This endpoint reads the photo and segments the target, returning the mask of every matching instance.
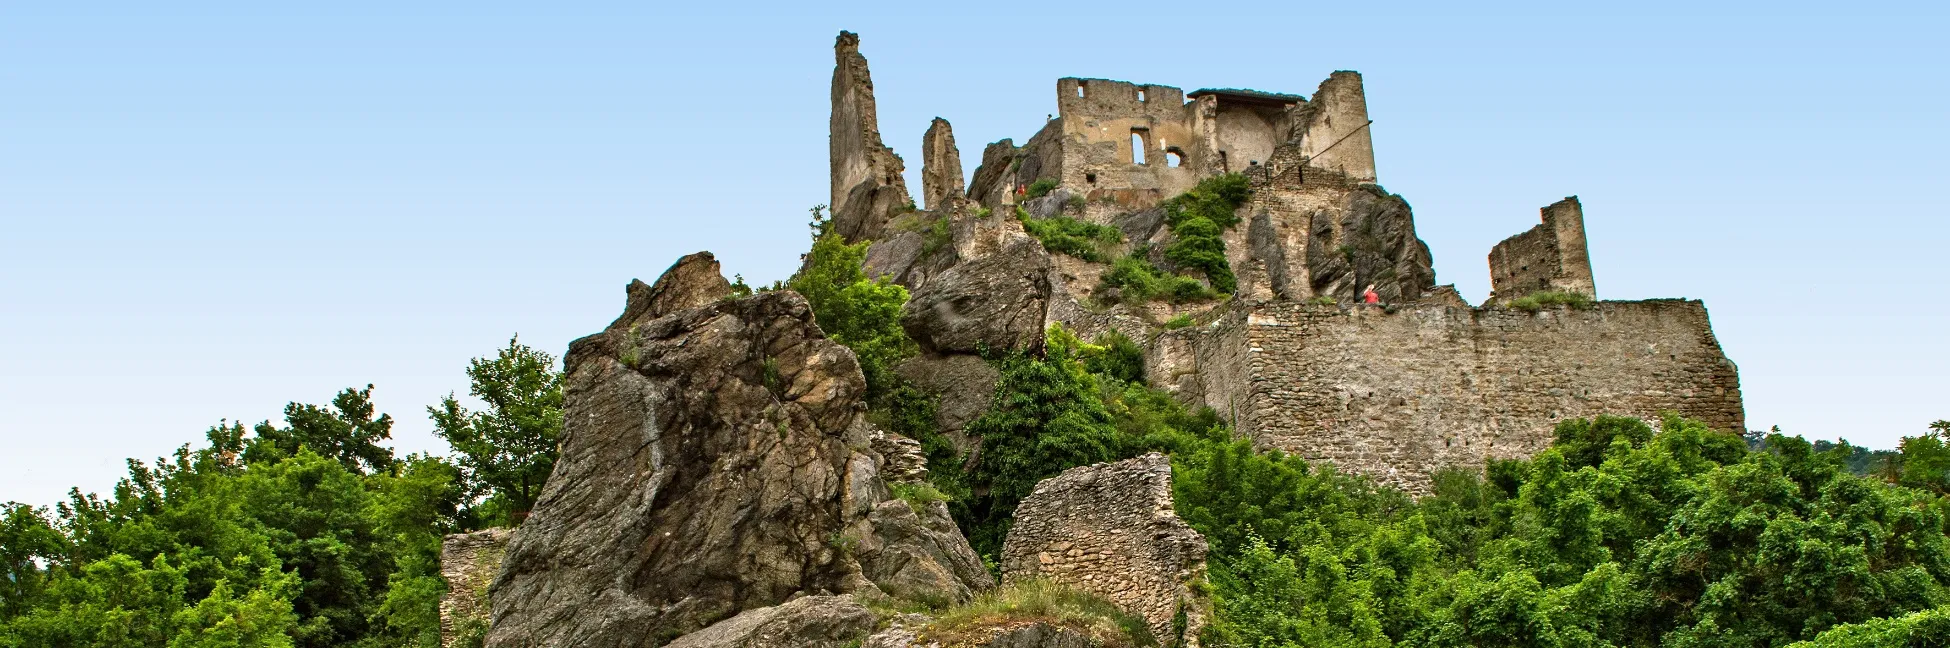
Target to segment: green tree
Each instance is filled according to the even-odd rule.
[[[264,421],[254,428],[255,438],[247,447],[246,462],[256,463],[295,455],[301,447],[342,463],[347,469],[361,474],[386,471],[394,460],[391,450],[378,444],[389,439],[392,422],[390,415],[380,414],[375,418],[375,408],[370,399],[373,386],[369,384],[362,390],[351,388],[341,391],[327,407],[289,402],[284,411],[287,426],[281,428]]]
[[[852,350],[859,362],[867,384],[868,401],[877,403],[894,390],[899,380],[892,367],[901,360],[914,355],[919,349],[899,325],[900,310],[909,297],[907,290],[885,278],[872,279],[867,276],[863,263],[869,242],[848,245],[836,232],[817,237],[801,271],[786,283],[787,288],[798,293],[807,300],[821,329],[832,339]],[[821,230],[816,219],[815,231]]]
[[[474,358],[469,364],[470,393],[488,405],[484,411],[469,411],[451,393],[437,406],[427,408],[436,432],[456,450],[470,498],[487,497],[483,522],[505,525],[519,523],[534,505],[558,456],[557,442],[563,423],[562,375],[553,356],[519,343],[516,336],[492,358]]]

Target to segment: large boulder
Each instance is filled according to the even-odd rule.
[[[874,629],[876,615],[850,597],[850,596],[807,596],[781,605],[748,610],[697,632],[686,635],[668,644],[666,648],[844,648],[856,645]]]
[[[1196,636],[1204,625],[1209,605],[1197,592],[1196,583],[1204,578],[1207,545],[1202,536],[1176,516],[1172,502],[1170,461],[1161,454],[1153,453],[1124,461],[1072,468],[1042,482],[1020,504],[1003,550],[1002,565],[1005,585],[1043,579],[1104,597],[1127,612],[1144,618],[1152,633],[1167,645],[1196,645]]]
[[[941,272],[916,289],[902,311],[901,326],[926,350],[938,353],[973,353],[985,348],[997,350],[1040,348],[1044,336],[1046,312],[1051,290],[1049,279],[1050,257],[1038,241],[1025,235],[1010,238],[992,253],[973,256]]]
[[[681,263],[648,291],[632,291],[631,313],[603,333],[573,341],[565,358],[565,422],[559,459],[530,516],[515,534],[491,594],[495,610],[488,646],[656,646],[749,609],[778,605],[798,594],[859,593],[957,601],[990,584],[980,562],[942,510],[927,509],[896,520],[878,512],[893,498],[881,474],[887,461],[873,449],[876,430],[863,419],[864,380],[852,352],[823,336],[804,298],[785,290],[745,298],[709,297],[724,280]],[[638,295],[689,295],[694,297],[638,307]]]

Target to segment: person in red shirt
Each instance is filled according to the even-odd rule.
[[[1362,299],[1364,304],[1372,305],[1376,305],[1380,303],[1380,298],[1373,284],[1369,284],[1363,291]]]

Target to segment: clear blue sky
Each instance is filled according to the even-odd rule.
[[[286,401],[324,402],[339,388],[373,383],[401,451],[439,450],[423,408],[464,385],[464,362],[520,336],[555,354],[620,313],[627,280],[654,277],[680,254],[706,249],[755,282],[785,277],[806,245],[805,208],[826,201],[828,86],[836,31],[859,31],[877,83],[882,133],[918,173],[920,136],[935,115],[952,120],[970,174],[986,141],[1027,138],[1053,110],[1056,77],[1107,77],[1190,88],[1243,87],[1308,94],[1333,69],[1365,73],[1381,184],[1410,200],[1442,281],[1481,301],[1489,246],[1536,223],[1538,208],[1570,193],[1583,198],[1600,296],[1704,298],[1726,351],[1740,366],[1750,426],[1886,447],[1950,413],[1950,285],[1947,281],[1950,23],[1940,3],[1633,4],[1628,12],[1588,13],[1567,2],[1530,5],[1384,4],[1355,13],[1294,3],[967,4],[915,14],[908,3],[840,8],[819,3],[691,3],[683,10],[627,4],[340,3],[314,10],[255,3],[6,3],[0,14],[0,500],[52,503],[71,485],[103,492],[123,473],[123,458],[161,456],[218,421],[274,419]]]

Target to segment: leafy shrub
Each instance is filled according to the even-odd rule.
[[[1196,269],[1205,273],[1214,291],[1228,294],[1236,291],[1236,280],[1226,259],[1222,232],[1240,222],[1235,212],[1251,197],[1250,181],[1242,174],[1226,174],[1205,179],[1189,191],[1165,202],[1166,220],[1174,235],[1174,240],[1165,250],[1166,259],[1180,268]]]
[[[1034,181],[1026,187],[1026,194],[1027,198],[1032,199],[1043,197],[1059,186],[1060,182],[1054,179],[1045,178]]]
[[[1538,291],[1509,302],[1509,307],[1518,310],[1529,312],[1536,312],[1544,308],[1562,305],[1581,310],[1589,309],[1595,307],[1595,301],[1590,297],[1577,293],[1558,291]]]
[[[1117,301],[1130,304],[1139,304],[1159,297],[1176,304],[1207,300],[1217,297],[1215,293],[1198,280],[1165,272],[1145,260],[1146,250],[1140,249],[1114,262],[1111,269],[1102,275],[1097,291],[1098,295],[1108,295],[1110,288],[1117,288]]]
[[[1107,258],[1110,249],[1121,241],[1122,235],[1116,228],[1085,222],[1061,214],[1041,219],[1031,216],[1019,206],[1016,214],[1027,232],[1039,240],[1048,251],[1065,254],[1088,261],[1101,262]]]
[[[908,291],[887,278],[869,279],[864,271],[864,259],[869,242],[847,245],[837,233],[827,233],[815,240],[803,269],[785,284],[806,298],[821,329],[832,339],[854,351],[866,379],[868,399],[876,401],[892,391],[896,378],[892,370],[894,364],[918,352],[918,348],[899,325],[900,310],[908,298]]]

